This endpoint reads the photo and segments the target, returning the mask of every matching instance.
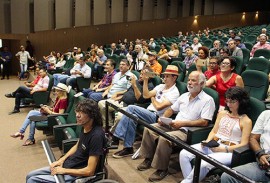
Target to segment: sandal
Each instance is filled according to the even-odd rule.
[[[23,146],[35,145],[33,144],[35,144],[35,140],[32,140],[28,139],[24,142]]]

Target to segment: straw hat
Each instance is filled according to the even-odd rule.
[[[54,87],[54,89],[67,92],[69,91],[68,87],[64,84],[62,83],[58,83],[57,86]]]
[[[178,71],[178,67],[174,65],[168,65],[164,73],[161,74],[168,74],[177,75],[178,76],[179,75]]]

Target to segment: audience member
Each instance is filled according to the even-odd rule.
[[[243,165],[233,168],[233,169],[252,180],[258,182],[269,182],[270,180],[269,174],[266,175],[269,171],[270,164],[269,161],[270,146],[269,141],[270,114],[270,110],[265,110],[267,111],[262,112],[258,118],[252,131],[249,140],[249,144],[250,148],[254,151],[256,156],[257,162],[254,162]],[[223,173],[221,177],[221,183],[239,183],[241,182],[237,180],[226,173]]]
[[[241,38],[238,36],[237,35],[234,39],[237,47],[241,49],[243,48],[247,48],[246,47],[244,43],[241,43]]]
[[[198,56],[194,54],[193,49],[192,47],[186,47],[185,51],[186,53],[186,57],[184,59],[183,63],[185,63],[186,67],[186,69],[190,69],[189,68],[195,61],[198,57]]]
[[[197,37],[196,36],[193,40],[193,44],[190,46],[192,47],[194,52],[197,53],[198,53],[199,46],[200,47],[202,47],[201,43],[199,43],[199,38]]]
[[[0,62],[2,62],[3,66],[2,76],[1,80],[5,79],[6,76],[8,80],[11,73],[11,63],[12,55],[10,51],[9,51],[7,46],[4,46],[3,51],[4,52],[0,52]],[[0,72],[1,70],[1,63],[0,65]]]
[[[165,110],[175,102],[179,96],[179,92],[175,84],[178,76],[178,67],[173,65],[168,65],[164,73],[164,80],[165,84],[161,84],[157,86],[151,91],[148,90],[148,78],[145,73],[147,71],[144,71],[142,76],[144,81],[143,88],[143,97],[147,99],[151,99],[151,104],[145,110],[145,108],[133,105],[129,105],[126,111],[131,114],[136,116],[145,121],[151,124],[156,122],[159,116],[162,116]],[[134,154],[133,153],[133,144],[135,140],[136,130],[137,123],[128,117],[124,115],[119,122],[117,126],[113,135],[113,141],[115,145],[119,139],[124,140],[124,149],[117,152],[113,154],[113,158],[120,158]]]
[[[261,49],[266,49],[270,50],[270,44],[266,42],[267,40],[267,36],[265,34],[261,34],[260,37],[259,42],[254,45],[250,53],[250,57],[253,57],[256,50]]]
[[[209,70],[205,71],[204,74],[206,78],[206,80],[209,80],[212,76],[216,76],[215,75],[220,73],[219,67],[220,61],[220,57],[213,56],[215,57],[210,57],[209,64]]]
[[[202,90],[204,86],[205,82],[205,78],[203,74],[197,71],[193,71],[189,76],[188,83],[188,88],[189,92],[182,94],[172,106],[166,109],[166,111],[160,116],[170,118],[174,113],[178,113],[176,117],[169,125],[169,126],[162,122],[159,117],[158,123],[152,125],[155,127],[165,132],[174,137],[183,141],[186,141],[187,137],[187,131],[189,127],[196,126],[207,126],[209,119],[211,122],[215,108],[215,104],[213,98],[208,95]],[[162,180],[166,176],[168,175],[168,170],[169,162],[172,151],[173,144],[165,138],[160,136],[154,132],[146,128],[144,130],[143,137],[140,150],[140,155],[146,159],[137,167],[138,170],[143,171],[149,169],[151,166],[157,170],[149,177],[149,181],[153,182]],[[190,113],[191,110],[194,113]]]
[[[122,59],[120,63],[119,68],[120,71],[116,74],[114,75],[113,80],[111,86],[100,95],[99,96],[91,97],[97,102],[99,102],[99,107],[101,111],[103,123],[105,125],[106,118],[105,120],[106,113],[105,106],[106,100],[102,99],[106,99],[112,103],[119,105],[119,101],[122,97],[125,92],[131,87],[131,83],[130,79],[132,76],[137,79],[136,77],[129,69],[130,66],[128,61],[126,59]],[[109,121],[109,125],[112,126],[113,125],[113,121],[111,113],[113,111],[112,108],[109,108],[109,115],[108,117]]]
[[[28,126],[30,125],[29,135],[27,140],[24,142],[23,146],[27,146],[35,144],[35,140],[34,136],[35,132],[35,121],[31,121],[29,118],[29,117],[34,116],[39,116],[55,114],[63,114],[65,111],[67,107],[68,99],[67,100],[68,87],[64,84],[60,83],[55,87],[54,87],[56,95],[56,99],[54,104],[53,107],[45,106],[47,105],[42,106],[40,110],[31,110],[26,117],[19,131],[14,134],[11,135],[11,137],[15,138],[20,137],[21,141],[24,137],[24,134]],[[48,123],[47,121],[43,121],[44,125]]]
[[[116,73],[117,73],[115,69],[116,65],[116,63],[114,60],[110,59],[109,58],[106,62],[105,67],[105,72],[107,72],[107,74],[105,74],[101,81],[95,85],[92,89],[87,89],[83,90],[81,94],[83,94],[84,97],[93,99],[94,100],[98,98],[102,97],[102,93],[106,90],[108,89],[108,88],[112,83],[113,78]]]
[[[89,99],[86,99],[77,105],[75,110],[76,116],[77,124],[82,126],[83,130],[77,143],[63,156],[58,160],[52,163],[49,167],[45,167],[31,172],[26,176],[26,183],[49,182],[56,182],[54,176],[58,174],[64,175],[65,182],[73,182],[77,177],[86,176],[93,176],[100,161],[100,159],[104,154],[105,140],[105,136],[104,132],[102,128],[101,115],[98,108],[97,103]]]
[[[220,64],[220,70],[221,72],[212,77],[206,82],[206,86],[208,87],[212,87],[214,84],[216,87],[216,91],[218,92],[219,96],[220,106],[224,108],[225,106],[225,93],[227,90],[228,89],[234,86],[244,87],[244,84],[241,76],[235,73],[235,68],[237,64],[234,58],[228,57],[223,57],[223,59]]]
[[[214,159],[227,166],[230,166],[232,158],[232,153],[234,149],[247,145],[249,137],[252,127],[252,122],[246,114],[246,110],[248,106],[249,97],[247,92],[243,88],[237,87],[233,87],[228,89],[225,95],[226,97],[226,110],[219,112],[217,119],[213,128],[209,134],[206,140],[199,143],[191,146]],[[186,150],[182,150],[179,157],[179,161],[184,179],[180,183],[192,183],[193,181],[194,169],[191,164],[190,161],[195,158],[195,155],[191,153]],[[199,177],[199,181],[202,181],[206,176],[209,171],[215,167],[211,164],[205,161],[202,161],[201,164]],[[207,144],[211,141],[217,142],[217,146],[211,146]]]
[[[242,58],[243,58],[243,53],[241,49],[236,46],[236,41],[233,39],[229,41],[228,44],[229,52],[229,56],[236,56]]]
[[[156,52],[149,52],[147,53],[148,57],[148,61],[146,65],[145,66],[150,68],[155,74],[159,76],[160,75],[162,71],[162,67],[157,60],[157,56]]]
[[[24,86],[20,86],[18,89],[11,93],[4,95],[8,98],[15,98],[15,106],[13,111],[8,114],[20,113],[18,112],[20,112],[19,108],[20,108],[21,99],[24,98],[33,98],[33,94],[36,92],[44,91],[48,91],[47,90],[49,83],[49,77],[48,77],[46,72],[44,69],[40,69],[39,73],[41,78],[40,78],[38,82],[32,89]]]

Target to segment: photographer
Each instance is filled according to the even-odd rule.
[[[254,162],[250,163],[234,168],[236,171],[257,182],[269,182],[270,180],[269,172],[270,168],[269,158],[270,156],[269,152],[270,152],[269,134],[270,122],[270,111],[266,110],[267,111],[262,112],[260,116],[259,116],[251,133],[249,140],[250,148],[254,151],[256,156],[257,162]],[[236,183],[241,182],[236,179],[225,173],[223,173],[221,177],[221,182],[224,183]]]
[[[215,40],[213,44],[213,49],[212,47],[209,51],[210,55],[209,54],[210,57],[215,56],[220,56],[219,49],[220,51],[220,41],[219,40]]]

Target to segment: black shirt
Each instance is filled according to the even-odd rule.
[[[101,126],[97,126],[93,128],[92,129],[92,130],[87,133],[81,133],[79,139],[78,148],[75,153],[67,158],[64,162],[63,166],[64,168],[68,168],[77,169],[87,167],[88,163],[89,156],[102,156],[104,153],[103,148],[105,144],[105,134]]]

